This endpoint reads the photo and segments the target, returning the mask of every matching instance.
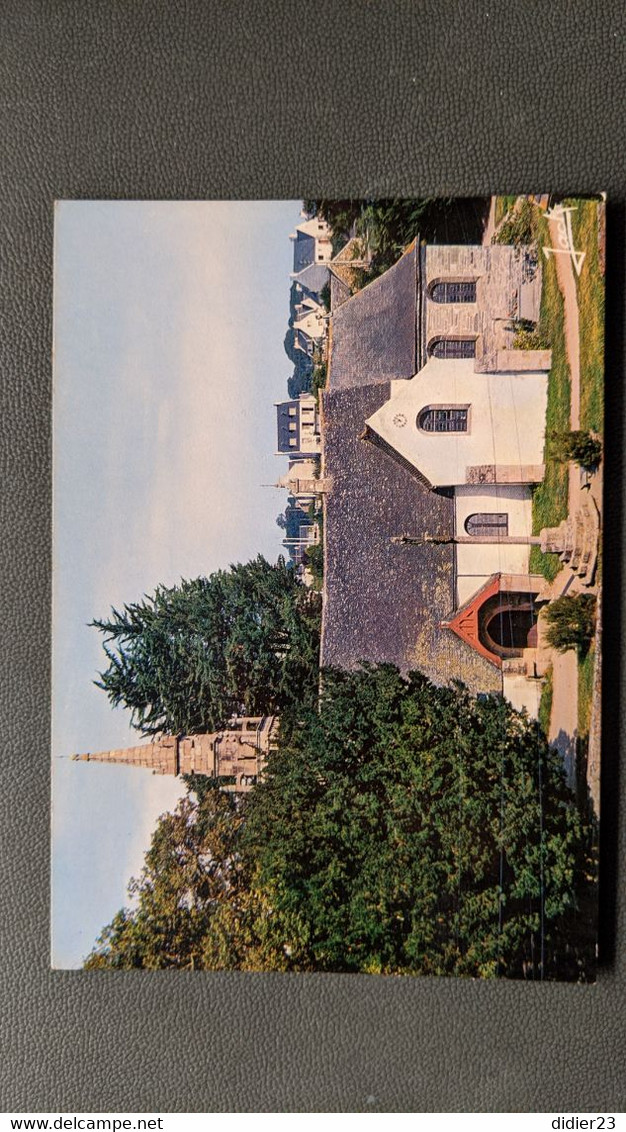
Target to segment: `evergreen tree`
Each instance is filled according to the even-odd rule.
[[[172,587],[159,586],[152,596],[112,611],[110,617],[92,623],[103,634],[108,666],[96,683],[105,691],[113,705],[122,705],[131,711],[133,725],[145,735],[166,731],[172,733],[209,731],[222,726],[232,714],[265,714],[286,709],[295,697],[314,702],[317,696],[320,619],[320,597],[303,587],[281,558],[275,566],[260,556],[253,561]]]

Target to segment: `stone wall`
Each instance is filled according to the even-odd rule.
[[[497,370],[497,351],[511,350],[513,335],[511,321],[523,317],[538,321],[541,290],[541,270],[529,251],[502,245],[489,245],[484,247],[431,245],[424,249],[422,305],[422,350],[425,358],[434,339],[441,337],[472,338],[476,340],[476,370],[483,372]],[[438,303],[430,297],[433,283],[476,281],[476,303]]]

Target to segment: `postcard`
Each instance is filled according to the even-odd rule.
[[[269,202],[58,202],[55,231],[53,717],[53,966],[58,968],[338,972],[591,982],[596,970],[600,799],[605,199],[536,194],[453,200],[316,200]]]

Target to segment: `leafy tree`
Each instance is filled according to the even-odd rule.
[[[325,307],[326,311],[330,311],[331,307],[331,293],[330,284],[326,283],[322,288],[320,292],[320,303]]]
[[[208,780],[196,779],[197,800],[187,798],[159,823],[142,877],[130,887],[138,907],[118,913],[86,963],[88,967],[160,966],[278,970],[334,970],[494,976],[585,978],[592,972],[594,888],[588,877],[591,829],[579,817],[565,783],[560,759],[548,746],[538,726],[497,696],[473,698],[463,687],[436,688],[417,672],[405,680],[390,665],[351,673],[325,672],[321,707],[284,716],[279,751],[272,755],[264,781],[243,800],[222,796]]]
[[[317,694],[320,621],[320,598],[301,584],[281,558],[274,566],[260,556],[250,562],[172,587],[158,586],[154,594],[92,623],[103,634],[103,645],[109,664],[97,682],[114,706],[122,705],[132,711],[132,724],[146,736],[163,731],[192,733],[221,727],[232,714],[261,714],[285,710],[294,699],[314,702]]]
[[[183,969],[203,966],[204,941],[213,919],[225,905],[236,918],[242,869],[235,850],[241,819],[230,797],[221,793],[214,787],[207,789],[201,807],[188,797],[181,800],[174,813],[164,815],[159,821],[140,877],[131,881],[128,894],[136,901],[135,909],[122,909],[102,934],[85,964],[86,969],[157,968],[173,967]]]
[[[575,650],[582,654],[587,651],[595,630],[595,617],[596,599],[594,595],[585,593],[574,595],[564,595],[551,602],[544,611],[544,616],[547,622],[546,640],[549,645],[560,652]]]
[[[365,284],[386,270],[397,260],[405,247],[418,236],[428,242],[451,243],[465,243],[480,242],[489,205],[488,198],[425,198],[417,199],[371,198],[340,200],[310,200],[303,202],[308,214],[321,216],[330,226],[335,253],[352,234],[358,236],[369,249],[372,259],[369,270],[359,272],[361,285]]]
[[[322,708],[285,736],[262,785],[251,794],[243,837],[247,854],[256,861],[258,885],[279,917],[294,930],[282,941],[293,969],[370,971],[439,974],[582,977],[594,960],[585,947],[575,948],[576,886],[583,887],[589,831],[583,828],[565,784],[561,760],[548,746],[538,726],[497,696],[472,698],[463,688],[437,688],[416,672],[405,682],[394,668],[385,666],[352,673],[325,673]]]

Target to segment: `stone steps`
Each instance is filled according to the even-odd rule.
[[[583,585],[588,586],[593,584],[597,562],[600,527],[600,519],[597,506],[592,496],[588,496],[581,504],[575,514],[571,515],[556,528],[547,528],[541,532],[541,550],[545,553],[557,553],[563,565],[569,568],[580,580]]]

